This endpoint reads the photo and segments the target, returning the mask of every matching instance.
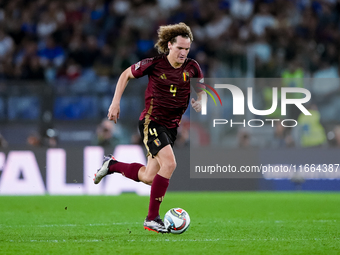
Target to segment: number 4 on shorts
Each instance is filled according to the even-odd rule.
[[[153,135],[157,137],[158,135],[156,129],[156,128],[151,129],[150,127],[149,132],[152,136]]]

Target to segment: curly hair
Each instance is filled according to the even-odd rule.
[[[185,23],[182,22],[177,24],[172,25],[160,26],[160,27],[157,32],[158,32],[158,40],[155,46],[159,53],[167,54],[169,51],[168,46],[168,42],[170,41],[172,45],[175,41],[176,43],[176,38],[177,36],[181,36],[185,38],[189,38],[192,43],[193,39],[193,36],[190,27],[185,24]]]

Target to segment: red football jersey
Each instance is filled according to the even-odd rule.
[[[149,82],[145,94],[145,108],[141,114],[140,121],[148,115],[150,119],[169,128],[178,127],[182,116],[188,107],[190,96],[190,78],[203,78],[203,74],[199,65],[195,60],[188,59],[183,63],[181,67],[177,68],[172,67],[168,60],[166,55],[162,55],[153,58],[149,58],[142,60],[131,66],[132,73],[135,78],[138,78],[148,74]],[[198,92],[202,91],[196,88],[194,89]]]

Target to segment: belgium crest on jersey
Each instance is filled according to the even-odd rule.
[[[183,79],[185,82],[189,80],[190,77],[188,72],[185,70],[184,69],[183,75]]]

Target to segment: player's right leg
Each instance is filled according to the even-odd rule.
[[[141,121],[140,122],[140,132],[144,143],[149,155],[153,155],[147,163],[150,163],[145,170],[146,175],[148,175],[149,181],[150,183],[152,178],[149,208],[148,214],[144,222],[144,228],[150,230],[164,233],[168,231],[164,228],[164,224],[159,215],[159,210],[161,202],[162,202],[169,184],[169,180],[176,166],[175,158],[173,153],[172,146],[176,138],[177,129],[169,129],[155,122],[146,119]],[[143,174],[143,170],[141,168],[140,173],[141,179]]]
[[[147,184],[151,185],[151,198],[153,199],[157,199],[160,201],[154,201],[152,204],[157,207],[157,203],[160,203],[162,199],[162,194],[164,193],[161,193],[160,198],[155,196],[159,192],[159,188],[162,190],[162,187],[159,187],[159,181],[157,176],[160,169],[160,167],[159,160],[155,158],[150,155],[149,157],[148,155],[148,163],[146,167],[140,169],[138,174],[140,180]],[[168,233],[168,231],[165,227],[163,222],[159,215],[159,213],[157,209],[155,215],[156,216],[149,217],[149,213],[145,220],[143,225],[145,229],[159,233]],[[154,179],[156,179],[156,183],[154,185],[153,183]],[[159,210],[159,205],[158,208]]]
[[[159,233],[169,233],[168,229],[166,229],[164,224],[160,216],[157,216],[155,219],[151,220],[147,219],[149,218],[147,216],[146,218],[143,225],[144,225],[144,229],[151,231],[153,231]]]
[[[163,222],[160,218],[159,213],[160,206],[162,202],[166,192],[169,184],[169,180],[176,167],[176,162],[174,154],[172,148],[170,144],[162,148],[154,157],[157,161],[160,167],[158,172],[154,178],[151,187],[149,208],[148,215],[144,223],[144,228],[150,230],[158,232],[166,233],[168,231],[165,227]],[[148,221],[154,223],[154,226],[150,227],[147,223]]]

